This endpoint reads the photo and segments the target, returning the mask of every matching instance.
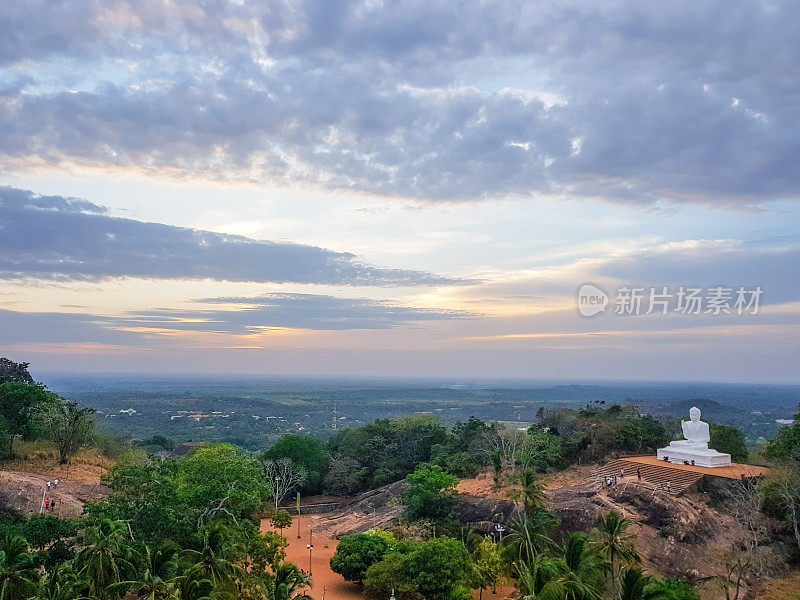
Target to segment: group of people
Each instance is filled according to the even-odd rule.
[[[620,479],[624,479],[625,476],[624,469],[621,469],[619,476],[616,475],[604,477],[604,484],[608,487],[616,487]],[[636,473],[638,481],[642,481],[642,476],[640,468],[637,468]]]
[[[59,479],[55,479],[51,482],[49,479],[46,483],[45,490],[45,494],[43,506],[44,511],[52,510],[54,507],[56,502],[55,498],[47,498],[47,494],[49,494],[52,489],[58,489]]]

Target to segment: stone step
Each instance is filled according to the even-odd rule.
[[[616,459],[599,468],[594,475],[597,480],[607,477],[618,476],[618,483],[637,481],[637,467],[641,475],[643,481],[660,488],[665,487],[669,483],[670,493],[676,496],[681,494],[694,485],[704,476],[700,473],[672,468],[668,466],[641,464]],[[625,475],[621,477],[623,471]]]

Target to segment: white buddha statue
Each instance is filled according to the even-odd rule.
[[[671,442],[669,446],[690,446],[693,448],[708,450],[708,444],[710,441],[710,431],[708,423],[704,422],[700,420],[701,414],[700,408],[692,407],[689,413],[690,417],[690,421],[681,421],[682,430],[685,439]]]
[[[731,464],[730,455],[718,452],[708,447],[710,440],[710,432],[708,423],[701,421],[701,410],[693,406],[690,410],[690,420],[681,422],[684,439],[673,441],[665,448],[658,449],[657,455],[660,460],[665,460],[677,464],[708,467],[727,466]]]

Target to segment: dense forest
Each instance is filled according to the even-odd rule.
[[[431,414],[389,419],[339,431],[327,441],[303,434],[286,434],[270,447],[251,452],[231,444],[205,444],[180,457],[169,454],[176,444],[161,435],[135,441],[114,437],[100,430],[93,409],[66,401],[33,380],[24,364],[0,359],[0,438],[4,460],[13,458],[19,444],[42,439],[56,447],[60,461],[68,462],[85,446],[99,447],[115,464],[105,477],[111,493],[87,504],[79,520],[60,519],[46,514],[29,517],[0,513],[0,598],[49,600],[138,598],[200,600],[233,598],[283,600],[308,597],[310,575],[286,559],[287,540],[279,533],[259,531],[262,518],[269,518],[281,532],[293,519],[281,506],[297,494],[347,496],[403,480],[408,485],[397,501],[403,505],[402,519],[390,530],[376,529],[342,538],[330,568],[362,586],[367,598],[465,600],[502,584],[512,585],[521,599],[578,600],[668,598],[691,600],[698,597],[688,582],[645,573],[627,520],[620,512],[608,511],[591,531],[564,534],[543,490],[541,475],[619,455],[653,452],[673,436],[676,423],[640,414],[636,407],[591,403],[580,409],[540,410],[535,424],[525,429],[472,418],[448,428]],[[712,446],[741,460],[767,461],[774,469],[758,486],[758,510],[781,527],[781,535],[796,543],[787,560],[795,561],[800,550],[800,423],[793,424],[757,452],[747,448],[741,431],[729,425],[712,425]],[[519,511],[499,541],[461,523],[453,509],[458,481],[481,472],[490,472],[498,485],[511,482]],[[745,562],[751,549],[740,549]]]

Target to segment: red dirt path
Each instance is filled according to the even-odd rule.
[[[330,569],[329,561],[334,554],[338,545],[338,540],[317,536],[312,534],[313,548],[311,554],[312,587],[311,594],[316,600],[322,600],[325,588],[324,600],[363,600],[362,590],[358,584],[345,581],[341,576]],[[309,567],[309,553],[307,547],[309,540],[309,526],[314,524],[316,515],[303,515],[299,516],[301,538],[297,540],[297,516],[294,517],[292,527],[283,531],[283,535],[287,538],[289,545],[287,549],[287,560],[307,571]],[[274,530],[268,520],[264,519],[261,524],[261,531]]]
[[[363,590],[358,584],[346,581],[338,574],[331,570],[329,562],[338,545],[338,540],[317,536],[312,533],[313,548],[311,554],[312,585],[310,595],[316,600],[323,600],[324,589],[324,600],[364,600]],[[297,539],[297,516],[294,517],[292,527],[283,530],[283,535],[288,539],[287,560],[307,571],[309,567],[309,555],[307,547],[309,540],[309,528],[319,517],[315,515],[303,515],[299,516],[301,538]],[[492,594],[490,590],[484,590],[482,600],[501,600],[507,598],[513,591],[513,587],[498,588],[498,594]],[[267,519],[261,521],[261,531],[275,531]],[[479,592],[475,591],[473,595],[477,600]]]

